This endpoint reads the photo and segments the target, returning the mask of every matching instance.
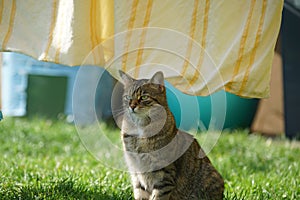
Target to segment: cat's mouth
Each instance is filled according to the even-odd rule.
[[[149,110],[147,108],[143,108],[137,107],[133,109],[129,107],[128,110],[130,117],[133,121],[134,123],[138,123],[138,125],[144,126],[148,125],[151,121],[149,114]]]
[[[130,107],[129,105],[128,111],[129,109],[129,113],[137,115],[146,115],[148,111],[147,109],[140,107]]]

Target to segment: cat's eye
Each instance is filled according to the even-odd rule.
[[[126,100],[131,100],[133,98],[131,96],[127,95],[125,95],[124,98]]]
[[[143,95],[139,98],[142,100],[146,100],[150,97],[147,95]]]

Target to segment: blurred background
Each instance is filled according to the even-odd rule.
[[[299,137],[300,129],[300,125],[299,121],[300,117],[300,96],[299,91],[300,81],[299,77],[300,73],[300,5],[299,1],[287,0],[284,6],[281,30],[278,39],[272,68],[271,89],[270,98],[261,100],[255,99],[247,99],[222,91],[220,91],[208,97],[195,97],[198,103],[199,115],[193,115],[195,107],[188,105],[193,97],[183,94],[167,83],[168,87],[167,94],[170,107],[175,116],[177,125],[181,128],[186,130],[192,128],[196,125],[190,122],[195,122],[198,129],[202,131],[207,129],[223,117],[225,111],[225,120],[222,129],[248,129],[252,132],[259,133],[270,136],[277,136],[285,134],[290,138],[295,138]],[[0,53],[0,88],[1,90],[0,107],[3,113],[4,117],[23,117],[42,116],[46,118],[52,118],[65,119],[72,123],[74,118],[72,96],[77,73],[80,67],[72,67],[64,66],[52,63],[42,62],[22,54],[9,52]],[[95,110],[98,117],[105,121],[112,121],[112,101],[118,101],[111,98],[116,81],[112,76],[102,68],[98,67],[96,69],[101,75],[95,94]],[[80,108],[80,112],[85,113],[86,119],[81,123],[91,123],[94,118],[89,118],[90,112],[86,101],[75,101],[81,105],[74,105]],[[224,106],[219,108],[220,112],[212,112],[212,99],[215,104]],[[190,116],[189,120],[184,120],[186,115]],[[219,128],[219,124],[215,124],[216,128]],[[88,80],[85,87],[88,88]]]

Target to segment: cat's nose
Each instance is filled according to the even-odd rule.
[[[132,112],[134,112],[134,111],[137,106],[138,102],[133,100],[130,104],[129,107]]]
[[[134,111],[136,107],[130,106],[129,108],[131,112],[135,112]]]
[[[136,105],[135,104],[131,104],[129,108],[131,112],[134,112],[136,107]]]

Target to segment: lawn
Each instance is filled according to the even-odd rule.
[[[0,199],[108,199],[132,199],[130,182],[127,172],[117,169],[109,164],[110,160],[100,162],[89,152],[84,147],[74,125],[66,123],[62,120],[56,121],[37,119],[19,119],[5,118],[0,124]],[[222,133],[217,143],[208,155],[215,166],[223,176],[226,184],[225,199],[248,199],[252,200],[259,199],[300,199],[300,158],[300,143],[287,140],[283,137],[275,139],[269,139],[256,135],[248,135],[245,130]],[[118,140],[119,131],[106,128],[104,132],[108,133],[114,140]],[[199,138],[200,144],[202,139],[210,135],[204,132]],[[112,141],[118,143],[120,141]]]

